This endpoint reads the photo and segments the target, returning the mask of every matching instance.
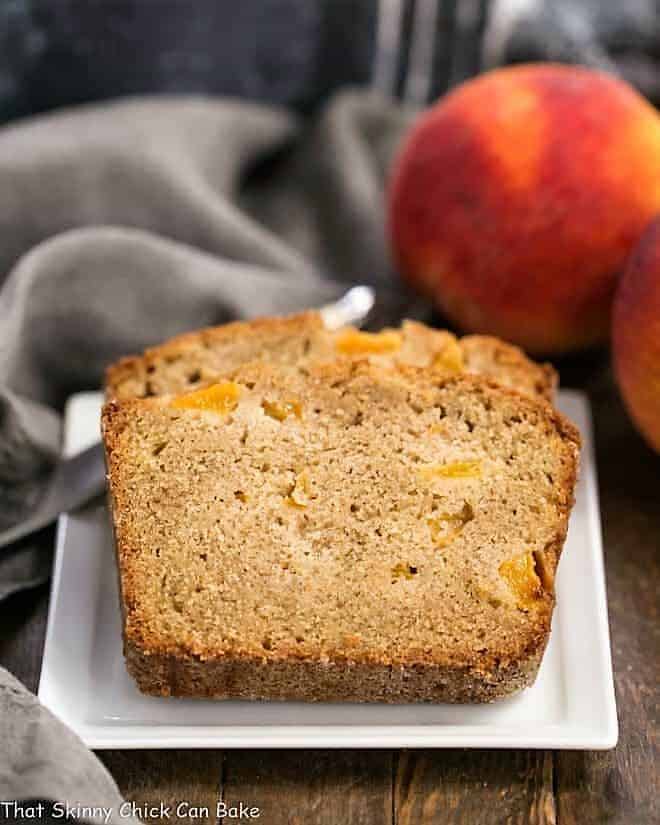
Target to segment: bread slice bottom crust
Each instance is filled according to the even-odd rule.
[[[127,638],[124,649],[127,668],[142,692],[149,695],[227,700],[234,699],[255,700],[262,699],[312,702],[451,703],[487,703],[516,693],[534,683],[546,645],[545,640],[520,661],[509,663],[495,670],[428,664],[394,665],[349,661],[262,660],[256,657],[234,658],[229,656],[207,660],[192,656],[149,654]]]

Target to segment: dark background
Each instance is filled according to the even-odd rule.
[[[529,11],[512,13],[510,0],[404,0],[379,4],[378,0],[0,0],[0,122],[60,106],[132,94],[161,93],[205,93],[281,103],[307,112],[339,86],[371,84],[376,53],[378,20],[388,8],[400,9],[401,31],[400,48],[386,57],[393,61],[394,93],[402,92],[410,55],[415,15],[424,8],[437,8],[433,25],[435,45],[428,99],[433,99],[451,86],[489,65],[535,59],[548,59],[587,63],[620,73],[656,102],[660,99],[660,0],[545,0]]]

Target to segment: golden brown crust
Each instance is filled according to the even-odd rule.
[[[467,365],[474,368],[479,361],[486,361],[500,368],[501,372],[508,377],[507,385],[514,388],[518,385],[523,385],[527,394],[540,396],[553,403],[558,386],[558,374],[551,364],[547,363],[540,364],[529,359],[519,347],[491,336],[479,335],[469,335],[461,338],[460,343]],[[493,371],[493,377],[497,379],[497,372]]]
[[[142,692],[150,695],[218,699],[245,699],[292,700],[310,702],[338,701],[399,703],[412,702],[486,703],[517,693],[533,683],[543,655],[545,642],[518,662],[510,662],[489,671],[475,667],[452,667],[430,664],[393,666],[386,663],[328,659],[309,661],[293,659],[267,660],[257,657],[238,658],[233,655],[209,659],[186,655],[146,653],[128,638],[125,643],[125,655],[128,669]]]
[[[310,368],[310,395],[314,394],[314,385],[350,386],[358,377],[377,384],[385,391],[410,393],[418,404],[432,401],[438,388],[454,388],[485,403],[498,403],[498,399],[512,399],[520,416],[526,416],[551,433],[559,435],[567,450],[561,464],[563,477],[555,480],[560,514],[554,535],[541,553],[535,554],[535,565],[544,591],[531,632],[481,656],[457,647],[440,654],[411,648],[405,655],[384,659],[364,651],[354,651],[328,645],[322,654],[285,646],[266,651],[235,645],[225,650],[154,637],[144,625],[138,609],[140,583],[132,577],[130,559],[135,550],[127,539],[127,521],[132,518],[131,503],[122,482],[122,431],[142,409],[167,405],[167,398],[108,402],[103,409],[102,424],[107,457],[124,615],[124,640],[129,669],[144,692],[162,695],[230,697],[297,698],[312,701],[336,699],[360,701],[488,701],[523,688],[533,681],[548,638],[554,600],[554,575],[566,534],[577,471],[577,456],[580,440],[576,428],[548,404],[524,398],[480,377],[465,375],[454,378],[432,376],[426,370],[404,366],[395,371],[364,362],[336,362]],[[249,364],[233,372],[232,380],[249,382],[269,379],[274,368],[261,364]]]
[[[142,386],[147,380],[150,371],[161,360],[175,359],[183,354],[205,349],[239,338],[258,338],[265,334],[269,335],[278,334],[296,336],[310,334],[324,328],[320,313],[313,311],[308,311],[289,316],[279,317],[260,317],[249,320],[234,321],[223,325],[204,328],[180,334],[156,346],[149,348],[141,355],[129,355],[108,366],[105,372],[106,398],[125,398],[143,395]],[[132,392],[132,386],[139,387],[138,391]]]
[[[147,361],[152,361],[155,356],[162,357],[174,356],[191,348],[205,348],[222,341],[230,340],[247,335],[252,336],[259,336],[265,333],[270,334],[274,332],[289,335],[300,335],[324,328],[319,312],[308,311],[288,316],[260,317],[249,320],[240,320],[217,326],[184,333],[158,346],[147,350],[145,354]]]

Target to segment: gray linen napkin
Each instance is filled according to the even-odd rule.
[[[135,825],[138,821],[121,807],[123,801],[115,783],[101,762],[92,755],[75,735],[46,709],[6,671],[0,671],[0,728],[3,747],[0,756],[0,821],[22,821],[63,822],[67,805],[85,821],[107,825]],[[23,804],[15,806],[2,803],[20,800]]]
[[[107,362],[187,329],[258,314],[287,312],[332,301],[351,281],[386,285],[392,278],[384,235],[383,184],[391,157],[408,116],[399,106],[369,93],[348,92],[333,100],[311,125],[282,110],[229,101],[195,98],[138,99],[61,112],[0,129],[0,529],[24,517],[43,491],[52,462],[59,452],[59,412],[66,397],[74,391],[99,387]],[[0,671],[0,799],[39,797],[83,804],[114,805],[120,797],[107,774],[80,742],[37,703],[6,671]],[[0,555],[0,598],[47,579],[51,557],[28,542]]]

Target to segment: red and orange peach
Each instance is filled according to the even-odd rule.
[[[405,278],[432,297],[438,307],[463,330],[495,334],[537,353],[557,354],[597,344],[608,338],[612,297],[626,257],[651,218],[660,210],[660,115],[629,86],[611,76],[584,68],[545,64],[531,64],[492,71],[457,88],[418,119],[396,162],[389,191],[389,226],[394,255]]]
[[[615,373],[626,405],[632,418],[648,442],[656,451],[660,452],[660,216],[648,228],[633,252],[620,282],[614,302],[612,339]]]

